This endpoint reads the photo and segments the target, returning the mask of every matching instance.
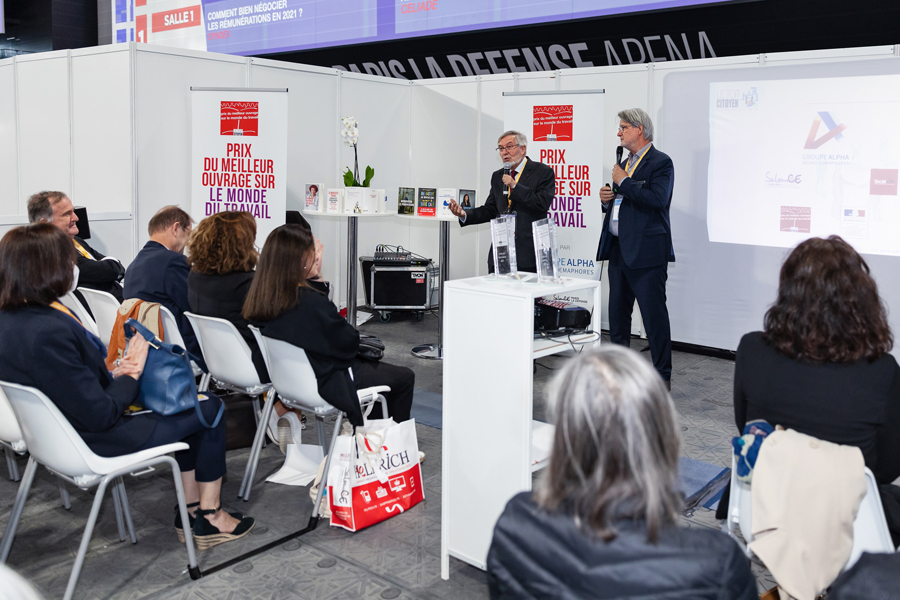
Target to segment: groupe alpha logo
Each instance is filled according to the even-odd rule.
[[[752,86],[748,89],[733,88],[731,89],[718,89],[716,95],[716,109],[742,109],[757,108],[760,102],[758,90],[756,86]]]
[[[829,141],[833,139],[838,141],[843,140],[842,132],[848,128],[845,124],[837,124],[828,111],[819,111],[814,119],[805,144],[803,149],[817,149]],[[816,139],[816,136],[823,122],[828,130],[821,136]]]
[[[783,187],[796,187],[800,185],[802,181],[802,174],[789,174],[785,175],[772,171],[766,171],[764,178],[764,183],[766,186]]]

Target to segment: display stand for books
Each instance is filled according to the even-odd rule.
[[[566,337],[557,340],[534,340],[534,299],[555,294],[566,295],[586,290],[591,293],[593,308],[591,330],[600,331],[600,283],[592,280],[564,279],[559,283],[538,283],[534,274],[521,274],[531,281],[499,280],[490,276],[456,280],[447,283],[441,305],[444,335],[443,396],[441,576],[449,579],[450,555],[484,570],[494,527],[508,500],[517,493],[531,489],[532,473],[545,466],[549,457],[554,427],[532,420],[533,398],[533,360],[572,348]],[[600,335],[581,334],[571,336],[571,342],[591,342]]]
[[[449,250],[450,246],[449,235],[449,225],[451,221],[458,221],[458,217],[452,216],[421,217],[410,215],[396,215],[401,218],[419,219],[423,220],[440,221],[439,238],[439,269],[440,267],[438,312],[439,320],[438,339],[436,343],[426,343],[415,346],[411,351],[412,355],[425,359],[443,359],[443,323],[444,289],[445,284],[449,277]]]
[[[356,328],[357,297],[358,231],[358,218],[369,218],[397,216],[392,213],[366,213],[356,214],[334,213],[304,213],[311,216],[330,218],[347,218],[348,234],[348,250],[347,299],[346,303],[347,311],[347,321]]]

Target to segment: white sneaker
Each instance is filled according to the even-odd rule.
[[[278,439],[278,423],[279,417],[277,413],[274,409],[270,412],[269,422],[266,429],[266,433],[269,439],[273,443],[277,443]]]
[[[426,454],[422,451],[419,451],[418,453],[419,463],[422,463],[425,459]]]
[[[279,447],[283,453],[286,453],[286,446],[289,444],[302,444],[301,434],[302,428],[299,417],[292,411],[288,411],[286,414],[279,418],[277,423],[278,443]]]

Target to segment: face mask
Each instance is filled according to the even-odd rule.
[[[76,263],[73,267],[73,280],[68,292],[71,293],[75,291],[78,285],[79,275],[80,271]]]

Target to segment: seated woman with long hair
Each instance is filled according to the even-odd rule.
[[[884,306],[865,260],[839,236],[812,238],[796,246],[782,266],[777,300],[765,315],[764,331],[751,332],[742,337],[736,355],[734,390],[735,422],[740,433],[748,421],[760,419],[830,442],[859,447],[866,463],[882,486],[882,498],[900,512],[900,505],[886,496],[900,490],[888,485],[900,475],[900,368],[890,353],[893,341]],[[895,537],[900,530],[886,503],[889,527]]]
[[[255,274],[254,270],[259,257],[255,244],[257,228],[255,218],[247,211],[223,211],[205,218],[193,229],[188,245],[191,268],[188,281],[188,298],[191,311],[199,315],[221,318],[233,323],[251,350],[251,358],[262,383],[270,383],[270,378],[261,351],[241,312]],[[276,401],[268,429],[270,435],[284,452],[287,443],[301,443],[302,416]]]
[[[363,425],[363,418],[355,390],[376,385],[390,385],[391,391],[385,395],[390,415],[397,422],[409,420],[416,374],[412,370],[380,361],[371,361],[359,358],[359,332],[339,314],[337,309],[324,293],[311,285],[310,281],[318,278],[321,265],[321,256],[312,233],[301,225],[289,224],[277,228],[267,237],[243,311],[244,318],[259,326],[263,335],[292,344],[305,350],[316,377],[320,395],[329,403],[347,413],[350,423],[355,426]],[[379,404],[374,407],[371,418],[378,418],[382,415]],[[352,369],[352,379],[347,369]]]
[[[219,511],[222,479],[226,471],[225,457],[226,445],[224,419],[213,429],[205,429],[194,410],[168,416],[152,413],[125,416],[126,409],[137,402],[140,389],[139,380],[147,359],[148,343],[140,336],[133,336],[127,354],[111,374],[105,367],[106,348],[58,299],[74,288],[76,256],[71,241],[61,230],[50,224],[36,224],[12,229],[0,241],[0,380],[38,388],[55,404],[92,451],[101,456],[119,456],[178,441],[185,441],[191,448],[176,453],[197,546],[202,549],[243,536],[254,526],[254,519]],[[200,406],[208,422],[213,422],[220,404],[219,399],[211,395]],[[176,530],[182,530],[181,518],[176,516]]]
[[[555,432],[549,464],[534,493],[524,492],[511,499],[497,523],[487,562],[492,599],[559,598],[578,599],[647,598],[729,600],[757,600],[756,586],[748,561],[735,542],[722,533],[708,529],[679,527],[676,522],[683,502],[678,487],[679,436],[674,407],[663,381],[649,363],[631,350],[612,345],[574,357],[554,379],[549,394],[549,411]]]

